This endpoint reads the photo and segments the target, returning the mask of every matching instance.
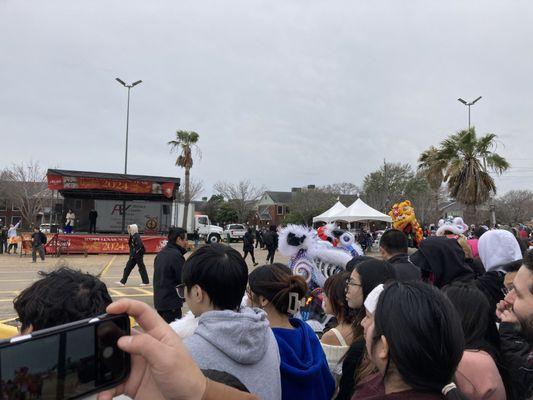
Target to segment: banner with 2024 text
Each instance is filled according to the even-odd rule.
[[[77,254],[129,254],[128,236],[100,235],[60,235],[55,238],[51,238],[45,247],[48,254],[53,254],[57,252],[59,246],[62,253]],[[141,237],[147,253],[158,253],[167,243],[167,238],[162,236],[143,236]]]

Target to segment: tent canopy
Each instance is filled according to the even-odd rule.
[[[316,222],[325,222],[327,223],[333,221],[332,217],[337,214],[347,209],[346,208],[340,201],[337,201],[332,207],[318,216],[314,217],[313,219],[313,223]]]
[[[387,222],[392,222],[391,217],[376,210],[364,203],[359,197],[353,204],[344,210],[339,211],[335,215],[331,216],[331,221],[341,221],[352,222],[368,220],[375,220]]]

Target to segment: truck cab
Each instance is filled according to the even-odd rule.
[[[201,237],[204,238],[207,243],[217,243],[221,241],[223,230],[222,228],[211,224],[209,217],[206,215],[195,215],[194,220],[195,224],[194,225],[195,229],[198,229],[198,232]]]

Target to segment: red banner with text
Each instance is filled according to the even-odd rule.
[[[121,254],[129,254],[128,236],[102,235],[65,235],[59,234],[52,237],[49,235],[49,240],[45,247],[48,254],[55,254],[59,249],[62,254]],[[157,253],[167,244],[167,238],[162,236],[141,236],[143,242],[147,253]]]
[[[138,180],[125,180],[98,178],[78,177],[64,176],[49,174],[47,175],[48,185],[48,189],[53,190],[79,189],[86,190],[104,190],[127,193],[140,194],[161,194],[168,198],[172,198],[174,193],[175,184],[171,182],[160,183]]]

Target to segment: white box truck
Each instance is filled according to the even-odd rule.
[[[215,242],[217,243],[221,241],[223,234],[223,228],[212,224],[208,216],[201,214],[199,215],[195,213],[195,208],[193,202],[188,207],[187,232],[190,239],[197,228],[201,238],[207,242]],[[175,202],[173,204],[171,217],[177,227],[182,227],[183,223],[184,209],[184,204]]]

